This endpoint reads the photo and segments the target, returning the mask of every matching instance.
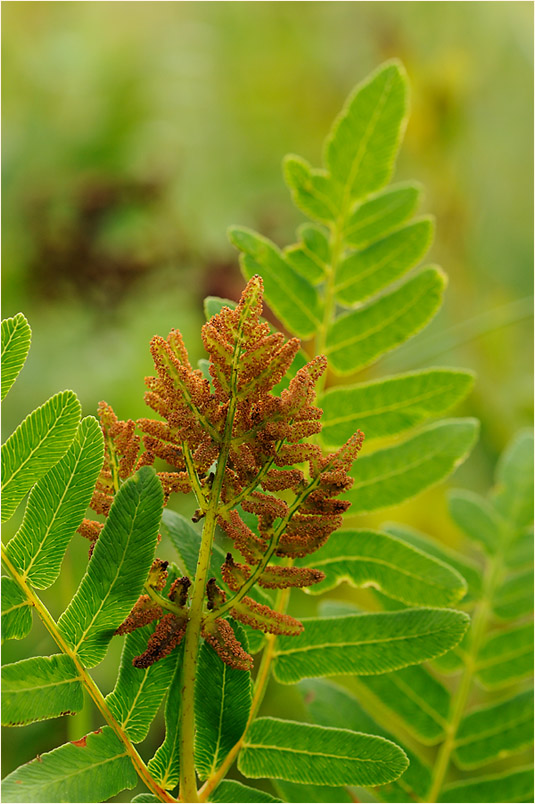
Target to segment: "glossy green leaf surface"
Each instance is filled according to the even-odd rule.
[[[22,639],[30,632],[32,625],[32,610],[28,603],[26,596],[17,583],[12,579],[8,577],[2,577],[1,586],[2,626],[1,630],[2,636],[2,641],[9,639]]]
[[[3,800],[7,802],[19,802],[23,804],[30,802],[87,802],[104,801],[126,788],[133,788],[137,781],[137,775],[123,745],[107,725],[75,743],[68,743],[20,767],[4,779],[2,789]]]
[[[382,738],[342,729],[333,729],[271,718],[260,718],[255,721],[248,732],[239,756],[238,767],[243,774],[251,778],[274,777],[296,782],[337,786],[341,784],[364,785],[374,785],[383,784],[398,777],[408,767],[408,760],[403,751],[393,743]]]
[[[167,790],[173,789],[179,783],[180,771],[179,745],[180,737],[180,723],[182,699],[181,687],[182,679],[182,669],[184,649],[184,641],[182,641],[177,651],[173,653],[175,665],[175,671],[169,687],[165,711],[165,737],[164,741],[148,764],[149,771],[160,785]]]
[[[176,663],[176,650],[145,669],[132,666],[133,658],[140,655],[146,650],[148,640],[155,627],[151,624],[127,634],[122,654],[119,675],[114,689],[106,698],[106,702],[112,713],[133,743],[141,742],[147,736],[149,728],[167,691]]]
[[[322,440],[328,448],[340,447],[358,428],[365,433],[367,444],[374,439],[399,434],[443,413],[462,400],[471,389],[474,379],[470,372],[441,369],[430,369],[395,376],[354,386],[335,388],[326,392],[318,402],[324,412],[322,419]]]
[[[200,650],[196,683],[196,706],[195,765],[201,779],[205,779],[217,771],[229,752],[242,736],[246,726],[251,706],[252,694],[251,676],[248,672],[233,668],[223,662],[211,647],[205,641]],[[244,649],[248,648],[244,631],[238,624],[233,623],[235,634]]]
[[[63,456],[73,441],[80,419],[80,404],[75,394],[71,391],[65,391],[52,397],[41,406],[29,414],[2,446],[2,521],[9,519],[31,487],[43,477]]]
[[[102,660],[116,629],[129,613],[140,594],[152,562],[156,545],[163,504],[163,496],[160,482],[152,468],[142,467],[133,477],[124,482],[115,498],[105,525],[96,544],[87,570],[74,597],[58,623],[59,630],[87,668],[94,666]]]
[[[406,604],[444,606],[452,605],[464,596],[466,585],[459,573],[441,562],[406,544],[401,540],[380,531],[364,530],[343,530],[332,534],[327,543],[319,552],[299,561],[299,566],[313,566],[326,574],[325,580],[306,589],[311,594],[320,594],[333,588],[345,580],[355,587],[370,586],[379,589],[385,594]]]
[[[1,399],[3,400],[15,381],[25,362],[31,344],[31,329],[25,316],[20,312],[13,317],[3,320],[1,324],[1,364],[2,368],[1,381]]]
[[[421,194],[421,187],[415,182],[405,182],[394,185],[376,194],[359,205],[347,219],[343,232],[344,241],[349,245],[362,248],[378,240],[405,222],[417,208]]]
[[[424,661],[446,652],[459,642],[469,623],[467,615],[456,611],[425,608],[383,613],[361,614],[338,617],[302,620],[306,629],[299,637],[280,637],[277,641],[274,676],[283,683],[293,683],[301,679],[344,674],[369,675],[387,672]]]
[[[80,424],[72,444],[63,457],[34,487],[30,495],[21,527],[6,547],[9,558],[25,580],[38,589],[45,589],[55,581],[59,574],[62,560],[69,542],[82,520],[93,493],[103,460],[103,438],[99,423],[92,417],[86,417]]]
[[[48,657],[34,657],[2,666],[2,725],[10,726],[21,725],[66,714],[73,714],[83,708],[83,694],[79,674],[72,660],[67,655],[56,655]]]
[[[399,444],[379,450],[371,455],[360,456],[350,472],[355,479],[353,487],[346,495],[352,504],[352,514],[368,512],[401,503],[449,476],[467,457],[477,438],[479,426],[476,419],[443,420],[427,427],[416,435]]]

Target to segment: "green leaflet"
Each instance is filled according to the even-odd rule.
[[[526,615],[531,613],[533,609],[533,588],[534,584],[533,575],[533,569],[531,568],[523,572],[510,576],[500,587],[494,596],[493,605],[493,610],[498,617],[505,620],[515,619],[521,616]]]
[[[211,794],[208,800],[212,802],[282,802],[282,800],[274,797],[264,791],[258,790],[244,785],[239,782],[232,780],[223,780]]]
[[[181,687],[182,681],[182,667],[185,641],[183,640],[176,651],[171,654],[174,658],[176,668],[171,682],[168,688],[168,694],[165,712],[165,719],[166,729],[164,741],[148,764],[149,771],[160,785],[167,790],[171,790],[178,784],[180,776],[179,753],[181,709],[182,691]]]
[[[137,796],[133,799],[132,798],[132,803],[136,802],[139,803],[143,802],[145,804],[151,804],[154,802],[159,802],[159,799],[154,796],[154,795],[146,793],[142,793]]]
[[[505,562],[506,566],[512,569],[520,569],[528,565],[533,564],[534,558],[534,538],[533,525],[523,528],[512,543],[508,545],[508,549],[505,558]]]
[[[513,771],[479,778],[472,781],[455,783],[445,787],[437,801],[442,802],[484,802],[491,803],[532,801],[533,795],[533,768],[524,768]]]
[[[333,533],[320,552],[298,561],[298,566],[312,566],[324,572],[326,576],[325,580],[306,589],[310,594],[320,594],[333,588],[344,580],[357,587],[371,586],[381,590],[384,594],[408,604],[419,605],[449,606],[463,597],[466,589],[465,581],[455,570],[388,534],[370,530],[344,530]]]
[[[65,655],[56,655],[48,657],[35,657],[2,666],[2,725],[10,726],[21,725],[66,714],[73,714],[83,708],[83,692],[78,672],[71,658]]]
[[[323,228],[313,224],[303,224],[298,228],[299,243],[288,247],[284,251],[284,256],[296,270],[313,284],[318,284],[325,279],[327,267],[330,260],[330,251],[328,239]]]
[[[301,338],[313,337],[321,322],[321,308],[317,292],[310,283],[294,270],[277,247],[265,238],[248,229],[231,226],[229,230],[229,237],[233,245],[243,252],[240,262],[245,276],[249,279],[256,274],[260,274],[263,278],[266,296],[273,311],[290,330]]]
[[[359,428],[365,433],[367,445],[373,439],[398,434],[412,428],[432,417],[443,413],[463,399],[472,387],[474,378],[471,372],[437,368],[407,373],[350,387],[335,388],[326,392],[318,403],[323,410],[321,439],[330,448],[340,447]]]
[[[529,690],[505,701],[489,706],[483,707],[468,713],[461,722],[457,732],[454,758],[457,765],[461,768],[476,767],[518,752],[530,746],[533,741],[533,691]]]
[[[478,654],[477,675],[480,682],[489,689],[497,688],[530,676],[533,670],[533,628],[531,623],[506,631],[490,635]]]
[[[385,236],[407,220],[417,208],[421,194],[421,186],[414,182],[407,182],[394,185],[376,194],[357,207],[347,220],[343,232],[344,241],[350,246],[363,248]]]
[[[80,419],[80,404],[75,394],[71,391],[64,391],[52,397],[41,406],[29,414],[2,446],[2,521],[9,519],[31,487],[45,475],[63,456],[72,442]]]
[[[17,582],[10,578],[3,576],[1,584],[2,626],[1,630],[2,636],[2,641],[9,639],[22,639],[30,632],[32,625],[32,611],[24,593],[20,588]]]
[[[228,753],[239,740],[245,730],[251,706],[252,692],[250,673],[235,669],[224,663],[210,646],[204,642],[200,650],[196,680],[196,695],[195,718],[196,725],[195,746],[195,765],[200,779],[206,779],[218,770]],[[244,649],[248,649],[246,638],[243,629],[236,623],[232,623],[236,636]]]
[[[415,275],[405,281],[394,290],[335,320],[328,333],[325,350],[334,371],[339,375],[351,374],[374,362],[384,354],[399,346],[413,336],[428,324],[440,306],[447,279],[438,267],[428,267],[418,271]]]
[[[361,689],[359,689],[359,700],[347,690],[325,680],[305,680],[299,684],[305,706],[314,721],[321,725],[339,728],[349,728],[353,731],[372,732],[388,739],[399,741],[387,731],[379,726],[359,704]],[[375,790],[374,794],[386,801],[397,801],[404,802],[418,799],[423,801],[430,786],[431,780],[430,769],[414,751],[402,744],[403,749],[409,758],[410,764],[406,771],[396,780]],[[318,798],[310,800],[320,802],[325,800],[340,801],[352,801],[352,798],[326,799]],[[307,801],[310,799],[293,799],[297,801]]]
[[[335,290],[337,301],[346,306],[351,306],[373,296],[404,275],[421,261],[430,247],[434,232],[433,220],[427,217],[408,224],[359,251],[349,253],[338,265],[335,278]]]
[[[274,668],[275,677],[282,683],[293,683],[301,679],[344,674],[371,675],[388,672],[438,656],[455,646],[460,640],[469,624],[469,618],[463,612],[426,608],[384,613],[362,614],[320,619],[304,619],[305,632],[297,637],[280,637],[277,641]]]
[[[408,766],[407,757],[400,748],[388,740],[342,729],[335,729],[269,718],[260,718],[254,722],[248,732],[238,760],[238,768],[244,775],[252,778],[273,777],[296,782],[337,786],[341,784],[360,785],[373,785],[384,784],[398,777]]]
[[[448,722],[450,703],[449,691],[422,666],[406,667],[396,672],[382,675],[362,677],[358,679],[358,691],[363,688],[374,696],[369,707],[373,711],[375,701],[379,707],[385,707],[389,710],[388,723],[392,717],[411,734],[425,744],[433,744],[442,738]],[[362,702],[366,703],[368,699],[364,698]]]
[[[455,490],[449,493],[449,510],[451,517],[468,538],[480,546],[487,554],[492,555],[500,548],[507,537],[505,523],[490,503],[479,495],[472,492],[461,490]]]
[[[303,802],[307,804],[324,804],[328,802],[335,802],[338,804],[347,804],[354,801],[353,797],[349,793],[347,789],[342,787],[330,787],[311,785],[307,785],[279,780],[275,780],[274,785],[276,789],[286,802]]]
[[[333,178],[343,189],[346,209],[350,200],[360,199],[381,188],[390,178],[407,119],[407,81],[404,69],[399,61],[391,61],[384,64],[357,86],[334,123],[326,143],[325,162]]]
[[[176,663],[176,654],[175,650],[146,669],[134,668],[132,664],[133,658],[143,653],[147,646],[148,639],[154,630],[154,625],[150,624],[134,631],[126,636],[118,678],[114,690],[106,697],[106,702],[114,716],[133,743],[139,743],[145,738],[168,688],[170,679]]]
[[[58,623],[59,630],[87,668],[94,666],[102,660],[115,630],[130,612],[140,593],[149,571],[153,558],[161,516],[163,495],[160,482],[152,468],[142,467],[133,477],[124,482],[114,500],[107,520],[97,542],[87,570],[74,597]]]
[[[334,185],[326,171],[313,169],[308,162],[299,156],[288,154],[283,161],[283,169],[285,181],[291,192],[293,200],[297,207],[314,220],[324,223],[334,222],[337,218],[340,201],[340,189]]]
[[[382,529],[425,553],[433,556],[456,570],[466,580],[468,587],[466,596],[463,600],[463,604],[479,598],[482,584],[480,567],[475,562],[468,558],[408,526],[388,522],[382,524]]]
[[[22,313],[18,313],[14,317],[3,320],[1,324],[1,364],[2,368],[1,385],[1,399],[3,400],[15,381],[25,362],[31,344],[31,329],[26,318]]]
[[[479,423],[474,419],[443,420],[431,425],[402,443],[377,451],[371,455],[358,458],[351,472],[356,481],[346,496],[352,503],[352,514],[368,512],[403,502],[447,477],[467,456],[477,438]]]
[[[493,496],[493,503],[502,516],[516,527],[521,528],[533,522],[533,457],[534,453],[533,432],[525,431],[518,435],[502,456],[499,462],[496,474],[497,483]]]
[[[75,743],[68,743],[20,767],[4,779],[2,787],[3,802],[30,802],[87,802],[104,801],[126,788],[135,787],[137,780],[137,775],[123,745],[109,727],[104,727]]]
[[[102,465],[103,455],[103,436],[98,422],[92,417],[86,417],[80,424],[72,444],[61,460],[36,484],[30,495],[21,527],[6,548],[9,557],[24,579],[39,590],[50,586],[58,576],[65,551],[72,536],[81,522],[92,495]]]

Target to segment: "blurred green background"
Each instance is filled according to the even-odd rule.
[[[430,256],[451,278],[445,306],[428,330],[379,365],[379,374],[438,364],[471,368],[479,375],[475,391],[460,412],[482,419],[481,442],[452,483],[484,491],[491,482],[495,459],[516,430],[532,421],[532,233],[533,5],[525,2],[3,2],[3,317],[24,311],[34,332],[27,365],[5,403],[4,438],[29,411],[60,389],[74,388],[87,414],[95,413],[98,401],[105,398],[122,418],[144,415],[143,377],[152,371],[148,343],[152,335],[180,327],[193,358],[201,357],[202,298],[210,294],[237,298],[243,283],[225,231],[232,222],[251,226],[283,245],[293,241],[294,228],[304,219],[292,206],[279,169],[284,153],[297,152],[318,165],[322,141],[351,87],[384,60],[396,55],[404,62],[412,86],[412,112],[395,178],[420,180],[426,188],[424,211],[437,215],[437,237]],[[11,731],[4,743],[4,772],[91,726],[90,712],[64,723],[57,721]],[[368,520],[398,519],[454,544],[459,537],[447,520],[443,487]],[[67,576],[44,597],[55,615],[64,607],[85,565],[86,545],[76,544],[67,557]],[[5,647],[6,661],[53,649],[43,629],[34,624],[31,640]],[[94,673],[107,693],[121,645],[114,645],[110,656]],[[287,692],[273,687],[269,712],[285,707]],[[160,723],[149,737],[145,753],[158,743]],[[21,515],[5,531],[9,538]]]

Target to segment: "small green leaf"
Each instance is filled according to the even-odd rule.
[[[283,161],[283,170],[286,183],[291,192],[292,198],[296,206],[308,216],[321,223],[328,223],[337,219],[340,200],[339,190],[335,187],[331,179],[325,171],[313,169],[307,161],[297,155],[289,154]]]
[[[58,717],[65,714],[73,714],[83,708],[83,691],[78,671],[71,658],[65,655],[56,655],[48,657],[35,657],[2,666],[2,725],[10,726],[21,725],[44,719]]]
[[[416,530],[404,525],[389,522],[382,525],[382,529],[425,553],[435,557],[449,566],[453,567],[468,582],[468,592],[462,603],[474,600],[478,600],[480,596],[482,583],[481,570],[477,563]]]
[[[185,642],[183,640],[174,654],[176,668],[169,689],[165,712],[165,720],[166,728],[164,741],[148,764],[149,770],[157,782],[166,790],[171,790],[178,784],[180,776],[179,752],[180,748],[180,726],[182,699],[182,668]]]
[[[280,780],[274,780],[274,786],[277,791],[283,797],[283,801],[296,803],[303,802],[306,804],[328,804],[329,802],[339,804],[350,804],[355,801],[346,788],[340,787],[329,787],[318,785],[308,785]]]
[[[351,514],[367,512],[398,504],[412,497],[449,476],[467,457],[475,442],[478,432],[478,421],[474,419],[456,419],[440,421],[427,427],[415,436],[402,443],[377,451],[371,455],[359,457],[350,473],[355,479],[353,487],[346,495],[352,504]]]
[[[407,94],[408,88],[404,69],[398,61],[391,61],[384,64],[357,86],[336,120],[326,143],[325,162],[333,177],[344,189],[344,196],[353,199],[360,199],[382,187],[389,180],[404,131],[408,114]]]
[[[246,776],[253,778],[273,777],[296,782],[337,786],[341,784],[373,786],[387,783],[401,775],[408,765],[407,757],[399,747],[385,739],[343,729],[335,729],[269,718],[262,718],[255,721],[247,733],[238,761],[239,770]]]
[[[453,520],[469,539],[484,549],[488,555],[493,555],[502,545],[507,536],[505,524],[492,505],[479,495],[469,491],[461,490],[452,490],[449,495],[449,511]]]
[[[3,320],[1,324],[1,364],[2,368],[1,385],[1,399],[3,400],[15,381],[25,362],[31,344],[31,329],[26,318],[22,313],[18,313],[14,317]]]
[[[344,227],[343,236],[346,243],[351,246],[363,248],[378,240],[405,222],[417,208],[421,194],[421,186],[413,182],[407,182],[394,185],[378,193],[358,206],[349,217]]]
[[[370,298],[404,275],[421,261],[427,252],[433,239],[434,227],[432,219],[428,217],[409,224],[359,251],[349,253],[339,264],[336,272],[335,287],[336,298],[343,305],[350,306]]]
[[[195,765],[200,778],[206,779],[218,770],[228,753],[241,737],[245,730],[251,706],[252,694],[250,674],[242,670],[235,669],[224,663],[207,643],[203,643],[199,654],[195,693],[196,698],[195,717],[196,726],[195,745]],[[244,648],[249,649],[243,629],[238,624],[232,623],[237,638]]]
[[[322,440],[329,448],[342,446],[358,428],[365,433],[367,445],[373,439],[398,434],[414,427],[432,417],[443,413],[463,399],[473,386],[474,377],[471,372],[437,368],[403,374],[349,387],[335,388],[326,392],[318,403],[323,410],[322,425]]]
[[[492,689],[507,685],[530,676],[533,670],[534,649],[533,628],[531,623],[504,632],[500,632],[490,635],[479,652],[478,656],[477,671],[478,680],[486,687]]]
[[[342,375],[351,374],[375,361],[384,354],[396,348],[413,336],[427,325],[441,305],[446,279],[442,271],[435,267],[427,267],[419,271],[394,290],[368,303],[361,308],[336,319],[327,336],[326,353],[335,372]]]
[[[503,773],[451,784],[444,787],[437,801],[442,802],[485,802],[489,804],[499,804],[505,802],[528,802],[533,800],[533,768],[523,768]]]
[[[343,530],[333,534],[319,552],[298,562],[300,566],[313,566],[326,574],[325,580],[307,589],[310,594],[320,594],[333,588],[344,580],[357,587],[372,587],[380,589],[386,595],[407,604],[445,606],[452,605],[464,596],[466,584],[457,571],[387,534],[370,530]]]
[[[21,527],[6,548],[11,561],[25,580],[38,589],[45,589],[55,581],[59,574],[62,560],[69,542],[82,520],[93,493],[103,460],[103,436],[99,425],[94,417],[86,417],[80,424],[73,442],[63,458],[36,484],[30,495]]]
[[[354,731],[372,732],[388,739],[397,741],[390,733],[375,722],[360,704],[362,688],[359,681],[359,700],[347,690],[327,681],[314,679],[300,682],[299,686],[305,706],[314,721],[320,725],[338,728],[348,728]],[[400,745],[409,758],[410,764],[406,771],[396,780],[374,792],[383,800],[405,802],[415,800],[424,800],[431,783],[431,774],[430,769],[416,752],[404,745]],[[346,801],[345,798],[320,798],[307,799],[291,799],[297,801]],[[376,712],[377,708],[373,706],[372,711]],[[346,800],[353,801],[352,797]]]
[[[314,285],[322,282],[325,278],[327,266],[330,260],[330,250],[328,240],[322,228],[313,224],[303,224],[299,229],[298,233],[301,239],[299,243],[284,249],[284,255],[294,269]]]
[[[462,769],[476,767],[508,756],[529,747],[533,741],[533,691],[529,690],[505,701],[471,711],[461,721],[456,737],[454,757],[456,764]]]
[[[109,727],[105,727],[75,743],[68,743],[47,753],[20,767],[3,780],[2,795],[4,802],[58,802],[62,801],[81,802],[105,801],[126,788],[133,788],[137,781],[136,773],[124,746]]]
[[[501,457],[496,474],[497,478],[497,485],[493,495],[493,502],[497,509],[507,521],[520,528],[530,524],[533,520],[533,504],[534,500],[533,487],[533,467],[534,455],[533,432],[529,431],[524,431],[517,436]]]
[[[17,582],[10,578],[2,576],[1,587],[2,625],[1,631],[2,635],[2,641],[9,639],[21,639],[28,635],[32,626],[32,611],[24,592],[21,589]]]
[[[448,725],[448,720],[450,705],[450,695],[447,689],[427,670],[423,666],[406,667],[393,673],[358,678],[358,691],[364,689],[373,695],[378,708],[386,707],[388,721],[398,722],[412,735],[425,744],[433,744],[442,738]]]
[[[252,788],[233,780],[223,780],[209,796],[208,801],[213,802],[259,802],[282,802],[282,800],[274,797],[264,791]]]
[[[2,521],[9,519],[31,487],[43,477],[63,456],[73,441],[80,419],[80,404],[75,394],[71,391],[65,391],[52,397],[40,407],[29,414],[2,446]]]
[[[147,647],[148,639],[154,631],[154,625],[150,624],[134,631],[126,636],[118,678],[114,690],[106,697],[106,702],[112,713],[133,743],[138,743],[144,740],[168,688],[170,678],[176,663],[176,652],[172,652],[147,668],[135,668],[132,664],[133,659],[143,653]]]
[[[152,468],[143,466],[133,477],[124,482],[113,502],[108,518],[96,544],[88,568],[74,597],[58,623],[59,630],[87,668],[95,666],[102,660],[116,629],[129,613],[141,592],[154,556],[163,503],[163,496],[160,482]]]
[[[243,252],[240,265],[247,280],[256,274],[260,274],[264,282],[265,296],[271,308],[282,322],[295,334],[302,338],[308,338],[314,335],[321,322],[321,309],[318,293],[307,280],[294,270],[277,247],[267,239],[248,229],[236,227],[230,227],[229,236],[234,246]]]
[[[533,573],[533,569],[531,568],[523,572],[510,576],[499,588],[495,595],[492,606],[495,613],[499,618],[506,620],[515,619],[524,615],[530,614],[533,610],[533,590],[534,584]]]
[[[371,675],[392,671],[439,656],[457,645],[469,625],[469,617],[461,612],[445,609],[418,608],[386,613],[361,614],[338,617],[302,620],[305,627],[304,633],[296,637],[278,637],[276,645],[274,671],[275,677],[282,683],[295,683],[301,679],[344,674]]]

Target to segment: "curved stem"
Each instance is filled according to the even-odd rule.
[[[29,605],[34,607],[43,623],[61,651],[70,657],[79,673],[79,677],[85,688],[106,721],[123,744],[126,752],[140,778],[160,802],[172,802],[177,801],[156,783],[142,759],[126,734],[109,709],[102,693],[80,661],[76,654],[64,639],[51,615],[43,603],[21,576],[10,560],[2,545],[2,560],[6,568],[25,594]]]

